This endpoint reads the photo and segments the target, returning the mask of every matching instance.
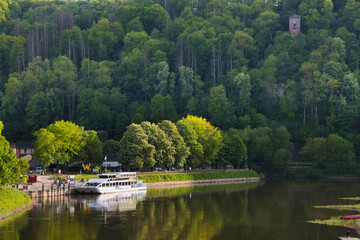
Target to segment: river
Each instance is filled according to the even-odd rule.
[[[43,200],[35,203],[32,209],[25,213],[15,217],[0,224],[0,239],[58,240],[125,239],[142,239],[146,240],[163,239],[214,239],[225,240],[229,239],[252,240],[332,240],[345,235],[347,228],[321,225],[308,223],[309,220],[320,219],[327,219],[333,216],[356,214],[357,212],[312,208],[317,205],[344,204],[355,203],[348,200],[341,200],[340,197],[352,197],[360,195],[360,181],[349,181],[330,180],[324,181],[273,181],[243,184],[220,185],[186,188],[178,188],[151,190],[137,194],[107,195],[97,196],[75,196]],[[359,237],[357,231],[351,229],[352,236]]]

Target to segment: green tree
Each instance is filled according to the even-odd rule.
[[[116,154],[120,151],[121,147],[120,142],[115,140],[110,139],[110,140],[105,141],[102,146],[103,149],[102,150],[104,154]]]
[[[196,133],[198,137],[197,142],[201,144],[204,153],[201,164],[202,166],[209,165],[213,163],[219,151],[223,145],[222,141],[222,137],[219,130],[215,127],[210,124],[205,118],[189,115],[185,118],[183,118],[178,122],[191,126]]]
[[[348,104],[356,104],[360,103],[360,87],[357,80],[353,74],[350,74],[345,76],[342,83],[340,92],[345,97]]]
[[[232,103],[228,100],[226,96],[226,92],[224,86],[220,85],[219,86],[211,88],[210,91],[210,96],[208,106],[208,110],[207,108],[210,118],[210,120],[213,124],[222,128],[228,128],[232,126],[236,121],[236,118],[234,114],[234,109]]]
[[[162,122],[157,125],[167,134],[167,135],[170,139],[172,143],[172,145],[175,149],[175,160],[174,165],[177,167],[183,167],[185,164],[190,153],[189,147],[187,146],[183,138],[180,134],[175,124],[170,121],[166,120],[163,120]]]
[[[243,159],[247,154],[247,149],[242,140],[239,136],[235,134],[223,133],[223,146],[219,152],[217,159],[217,162],[223,163],[224,165],[229,164],[231,164],[236,168],[240,167],[240,165],[243,161]]]
[[[332,134],[328,136],[327,141],[327,147],[328,153],[327,151],[328,168],[334,172],[344,173],[349,171],[350,170],[354,167],[355,159],[354,151],[353,146],[349,141],[335,134]]]
[[[43,164],[44,168],[52,163],[61,163],[65,164],[70,162],[73,157],[78,155],[85,143],[83,134],[84,128],[78,126],[71,122],[67,122],[63,121],[58,121],[50,125],[46,128],[41,129],[34,134],[36,138],[34,149],[34,158],[38,159],[41,164]]]
[[[282,126],[272,131],[271,138],[270,152],[265,160],[265,167],[273,171],[280,172],[284,172],[287,170],[288,166],[288,161],[290,160],[293,147],[290,141],[291,140],[291,136],[290,134],[285,127]]]
[[[61,116],[63,119],[67,117],[67,119],[74,120],[75,108],[75,100],[77,93],[76,73],[75,66],[66,56],[62,56],[54,59],[52,67],[48,72],[48,83],[50,88],[53,88],[57,97],[61,107],[61,111],[62,115]]]
[[[160,94],[156,94],[151,100],[151,120],[155,122],[159,122],[165,119],[165,101],[164,97]]]
[[[267,10],[262,12],[261,12],[259,17],[253,22],[252,26],[256,33],[255,35],[260,49],[265,49],[268,43],[272,41],[273,39],[273,35],[278,26],[279,16],[279,14]]]
[[[9,6],[10,3],[11,5],[11,0],[1,0],[0,3],[0,22],[4,20],[6,20],[5,15],[9,10],[8,6]]]
[[[326,167],[327,157],[327,147],[326,138],[320,137],[317,137],[313,138],[309,138],[306,140],[306,144],[302,147],[301,154],[304,156],[304,160],[316,163],[320,168],[324,168]]]
[[[230,49],[235,59],[235,66],[239,67],[246,66],[248,66],[247,65],[249,61],[247,57],[248,57],[248,55],[254,47],[254,38],[250,35],[247,33],[243,31],[236,31],[234,34],[230,47]]]
[[[185,165],[189,167],[196,167],[200,165],[204,156],[204,152],[203,147],[197,140],[198,140],[198,136],[196,132],[192,126],[184,121],[178,121],[176,124],[177,130],[178,128],[179,133],[183,138],[186,145],[189,149],[190,150],[190,154],[187,159]]]
[[[244,143],[247,148],[249,165],[251,167],[257,164],[263,164],[265,160],[269,158],[272,154],[271,153],[271,129],[267,127],[260,127],[251,129],[250,127],[245,128],[247,129],[239,130],[237,134],[240,136]]]
[[[120,150],[118,153],[118,158],[120,163],[126,168],[136,170],[146,169],[148,170],[152,169],[156,162],[154,157],[155,151],[155,147],[148,142],[148,136],[141,126],[133,123],[128,127],[126,132],[124,133],[123,137],[120,141]]]
[[[287,149],[281,148],[277,150],[272,157],[274,159],[271,161],[271,165],[268,167],[273,171],[280,172],[284,172],[287,170],[288,166],[288,162],[291,157],[291,154]]]
[[[149,144],[153,145],[155,148],[154,158],[156,162],[155,166],[163,168],[168,168],[172,166],[174,166],[175,160],[176,148],[172,145],[172,141],[170,137],[157,125],[153,123],[147,122],[145,121],[140,124],[141,127],[147,135]]]
[[[21,174],[26,174],[28,167],[29,169],[29,165],[25,160],[16,158],[16,155],[13,150],[10,146],[9,142],[5,139],[5,137],[1,135],[0,138],[0,186],[2,186],[14,183],[16,179],[18,179]],[[0,135],[4,126],[2,122],[0,120]]]
[[[41,128],[44,128],[48,126],[50,122],[50,112],[48,107],[47,96],[45,93],[41,92],[40,93],[33,95],[26,107],[26,122],[33,133]]]
[[[245,115],[250,108],[251,98],[251,92],[250,92],[252,87],[250,81],[250,76],[246,74],[242,73],[240,73],[234,77],[234,83],[236,87],[236,89],[238,93],[238,98],[237,111],[240,116],[241,116]]]
[[[102,145],[97,133],[98,132],[92,131],[84,131],[83,134],[84,144],[85,144],[79,151],[79,152],[74,160],[77,162],[90,163],[102,163],[103,159],[103,156]]]

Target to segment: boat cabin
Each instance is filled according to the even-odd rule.
[[[84,185],[84,187],[96,187],[101,188],[106,187],[104,188],[113,187],[120,188],[128,186],[128,187],[133,186],[138,184],[138,181],[136,177],[136,173],[134,172],[123,172],[119,173],[112,173],[98,174],[99,178],[95,179],[89,179]]]

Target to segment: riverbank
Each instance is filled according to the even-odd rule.
[[[19,190],[7,187],[0,187],[0,221],[23,211],[27,209],[31,206],[32,202],[29,196],[26,195],[19,191]]]

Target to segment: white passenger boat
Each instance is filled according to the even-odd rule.
[[[113,173],[98,174],[99,178],[89,179],[84,185],[74,188],[77,194],[78,193],[97,194],[118,193],[137,191],[142,191],[147,189],[147,188],[143,181],[138,179],[135,172],[115,172]]]

